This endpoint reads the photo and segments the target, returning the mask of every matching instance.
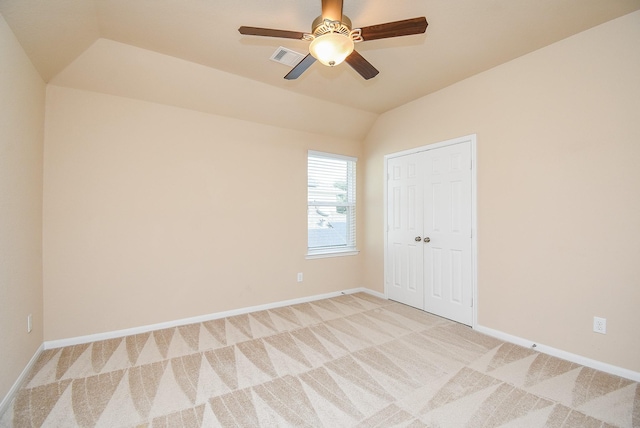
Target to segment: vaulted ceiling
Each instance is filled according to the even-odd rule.
[[[304,41],[239,35],[238,27],[243,25],[309,32],[311,23],[321,12],[321,0],[0,0],[0,11],[45,81],[51,81],[84,53],[92,50],[100,38],[169,56],[302,95],[376,114],[386,111],[505,62],[607,21],[639,9],[640,0],[409,0],[379,1],[344,0],[344,12],[357,27],[422,16],[430,23],[425,34],[365,42],[357,45],[357,50],[381,72],[376,78],[366,81],[346,64],[331,68],[317,62],[297,80],[287,81],[282,78],[291,68],[268,59],[280,45],[306,55],[309,43]]]

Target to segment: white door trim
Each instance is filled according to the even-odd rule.
[[[389,260],[387,239],[388,225],[387,211],[388,183],[387,177],[388,171],[388,160],[394,158],[466,142],[470,142],[471,150],[471,204],[472,240],[471,244],[472,250],[472,296],[473,301],[472,314],[472,328],[476,329],[477,323],[478,303],[477,282],[478,275],[477,262],[477,242],[478,238],[477,227],[477,169],[476,134],[469,135],[435,143],[399,152],[389,154],[384,156],[384,177],[383,179],[384,187],[384,268],[383,287],[386,297],[388,297],[386,287],[387,265]]]

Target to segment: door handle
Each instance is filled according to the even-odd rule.
[[[425,243],[429,243],[430,242],[430,238],[429,237],[425,237],[424,240]]]
[[[421,237],[417,236],[419,237],[415,237],[415,241],[418,242],[422,241],[421,240]]]

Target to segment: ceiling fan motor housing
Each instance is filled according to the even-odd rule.
[[[313,21],[312,26],[312,34],[317,37],[324,34],[331,32],[338,32],[347,35],[351,32],[352,24],[351,20],[347,16],[343,15],[341,21],[333,21],[329,19],[325,19],[321,16],[319,16]]]
[[[360,28],[352,30],[352,22],[346,15],[342,15],[342,21],[333,21],[329,19],[325,19],[321,16],[319,16],[312,22],[312,33],[303,38],[310,40],[329,33],[338,33],[350,38],[355,42],[359,42],[363,41]]]

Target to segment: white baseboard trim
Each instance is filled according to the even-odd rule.
[[[351,294],[359,292],[364,292],[380,298],[386,299],[384,294],[362,287],[288,300],[209,314],[138,327],[88,335],[64,339],[53,340],[44,342],[44,349],[53,349],[68,346],[88,343],[96,341],[111,339],[158,330],[213,320],[218,319],[286,306],[304,303],[335,297],[344,294]]]
[[[385,293],[383,293],[365,288],[361,287],[357,289],[354,290],[357,290],[353,292],[364,292],[373,296],[376,297],[386,300],[388,300],[388,299]],[[347,294],[353,294],[351,293],[344,293]]]
[[[500,331],[479,325],[476,325],[474,329],[477,331],[504,341],[516,344],[525,347],[532,348],[535,343],[535,350],[546,354],[572,362],[604,372],[629,379],[633,381],[640,382],[640,372],[637,372],[588,358],[583,356],[545,345]]]
[[[41,344],[32,357],[15,382],[6,395],[0,403],[0,417],[4,414],[9,407],[15,395],[25,381],[28,374],[44,349],[44,344]]]

